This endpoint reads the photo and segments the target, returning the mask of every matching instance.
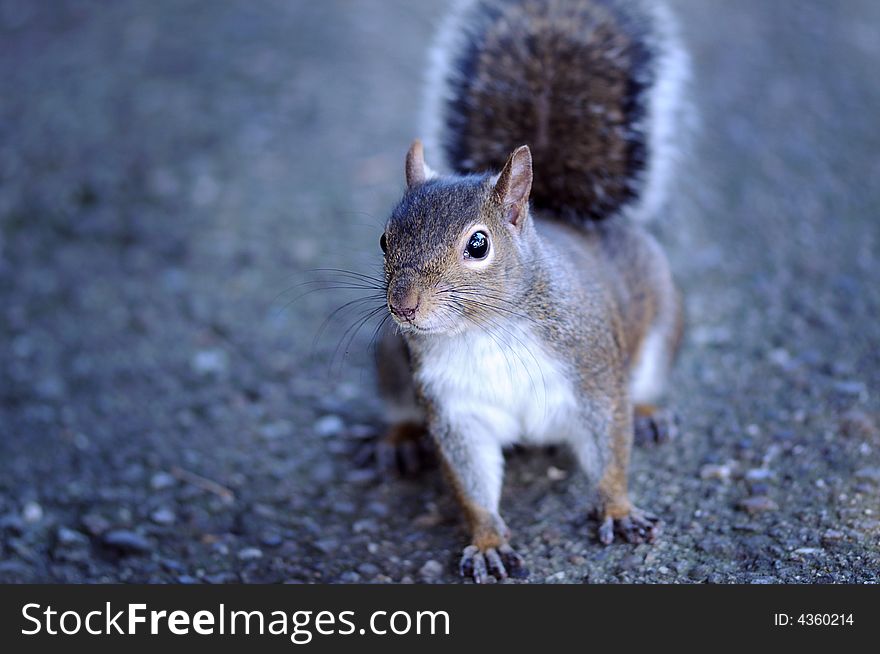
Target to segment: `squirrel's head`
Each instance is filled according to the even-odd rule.
[[[394,319],[403,330],[421,333],[456,333],[472,326],[489,326],[522,311],[515,303],[525,284],[523,264],[533,247],[528,201],[532,181],[532,160],[528,146],[521,146],[512,153],[501,173],[461,176],[439,176],[426,165],[421,143],[415,140],[406,157],[406,192],[388,220],[380,242],[384,255],[384,268],[388,307]]]

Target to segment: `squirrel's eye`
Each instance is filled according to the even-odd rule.
[[[470,238],[465,249],[464,256],[469,259],[482,259],[487,256],[489,249],[489,240],[487,235],[481,231],[477,231]]]
[[[383,253],[387,253],[387,242],[386,235],[383,233],[380,238],[380,241],[379,241],[381,249]]]

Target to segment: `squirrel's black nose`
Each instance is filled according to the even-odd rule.
[[[389,299],[389,308],[392,314],[403,320],[412,321],[420,305],[420,295],[415,291],[411,290],[403,293],[393,293]]]

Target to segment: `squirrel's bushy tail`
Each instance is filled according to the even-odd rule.
[[[531,200],[534,208],[549,210],[577,220],[599,220],[623,213],[642,219],[656,213],[663,202],[676,152],[677,122],[688,65],[686,54],[678,45],[671,20],[663,6],[639,0],[460,0],[444,25],[432,55],[424,129],[429,145],[439,146],[450,169],[462,173],[501,169],[513,148],[526,143],[531,149],[535,169]]]

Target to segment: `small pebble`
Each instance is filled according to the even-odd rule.
[[[771,479],[776,475],[773,471],[767,468],[755,468],[747,471],[745,475],[746,480],[751,481],[766,481]]]
[[[434,581],[440,578],[444,571],[444,569],[441,563],[432,559],[426,562],[419,570],[419,576],[425,581]]]
[[[334,552],[338,549],[339,545],[339,541],[335,539],[330,538],[326,539],[321,539],[314,541],[313,545],[320,551],[325,554],[330,554]]]
[[[176,483],[176,479],[169,473],[160,471],[153,474],[150,480],[150,485],[153,490],[164,490],[173,487]]]
[[[845,536],[842,531],[832,529],[828,529],[823,533],[822,540],[824,544],[836,542],[841,541]]]
[[[268,424],[262,425],[259,429],[259,433],[262,438],[266,440],[273,440],[290,437],[293,433],[294,430],[291,422],[284,420],[280,420]]]
[[[855,396],[859,396],[866,393],[866,387],[864,383],[857,381],[850,381],[838,381],[833,384],[835,390],[842,394]]]
[[[102,538],[104,545],[117,550],[124,554],[145,554],[153,550],[153,544],[143,536],[135,532],[127,530],[113,530],[104,534]]]
[[[266,532],[261,536],[260,540],[261,544],[267,547],[274,548],[279,546],[282,544],[283,540],[282,536],[276,532]]]
[[[856,480],[861,481],[875,483],[880,483],[880,467],[865,467],[856,471],[854,476]]]
[[[793,558],[812,557],[824,553],[824,549],[820,548],[810,547],[804,547],[802,548],[795,549],[792,553]]]
[[[342,500],[331,503],[331,510],[335,513],[346,515],[352,515],[358,510],[354,503],[346,500]]]
[[[358,572],[366,577],[370,578],[374,577],[380,573],[379,567],[374,564],[366,562],[359,565],[357,569]]]
[[[263,554],[262,550],[258,548],[254,547],[248,547],[243,549],[238,552],[238,558],[243,561],[247,561],[254,560],[262,558]]]
[[[316,462],[311,468],[310,477],[313,482],[317,485],[322,485],[334,479],[336,472],[332,461],[328,460]]]
[[[563,540],[563,536],[562,532],[558,529],[554,527],[551,527],[542,532],[541,536],[545,543],[550,545],[554,545],[559,544]]]
[[[193,370],[200,375],[218,375],[224,373],[228,368],[229,363],[227,354],[223,351],[218,349],[205,349],[197,352],[193,357],[191,363]]]
[[[367,506],[367,510],[375,515],[382,517],[389,515],[390,510],[387,504],[376,501],[372,501]]]
[[[229,548],[227,544],[219,541],[212,543],[211,548],[212,552],[221,556],[225,556],[229,554]]]
[[[36,523],[42,520],[44,514],[42,508],[38,503],[31,501],[25,503],[22,512],[22,517],[25,523],[32,524]]]
[[[758,496],[750,497],[743,500],[739,503],[739,508],[751,514],[753,514],[778,510],[778,504],[767,496],[760,495]]]
[[[728,481],[731,477],[735,466],[735,462],[728,462],[724,464],[707,464],[702,466],[700,470],[700,477],[705,480],[714,479],[724,481]]]
[[[87,514],[81,518],[82,525],[88,533],[94,536],[98,536],[109,530],[111,526],[110,522],[102,516],[97,514]]]
[[[324,437],[328,437],[337,435],[342,432],[345,426],[344,421],[339,416],[331,414],[322,417],[314,423],[313,429],[317,435]]]
[[[622,570],[630,571],[638,569],[643,565],[644,561],[643,557],[636,554],[631,555],[627,556],[620,562],[620,566]]]
[[[769,361],[778,366],[784,370],[791,370],[795,367],[793,364],[791,354],[786,350],[782,348],[778,348],[769,352],[767,357]]]
[[[152,521],[161,525],[172,525],[176,520],[176,516],[173,510],[166,507],[162,507],[152,512],[151,517]]]
[[[554,466],[550,466],[547,470],[547,478],[553,481],[560,481],[566,479],[568,475],[565,471]]]
[[[878,435],[878,428],[874,420],[866,413],[859,410],[853,409],[843,415],[840,422],[841,431],[847,437],[867,439],[875,439]]]
[[[75,530],[65,527],[60,527],[57,532],[57,540],[58,544],[67,547],[87,545],[89,541],[87,536]]]
[[[184,585],[188,585],[199,584],[200,582],[198,579],[189,575],[181,575],[177,577],[177,583]]]
[[[371,518],[365,518],[355,522],[352,527],[354,533],[366,533],[378,531],[379,526],[376,520]]]

